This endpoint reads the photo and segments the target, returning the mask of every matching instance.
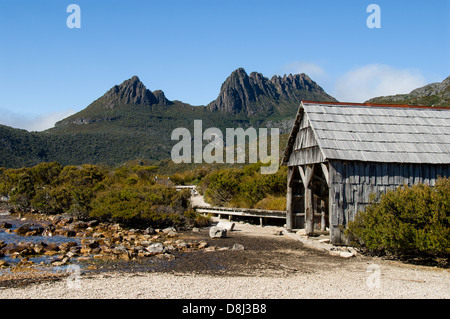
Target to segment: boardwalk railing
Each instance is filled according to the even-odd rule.
[[[286,211],[268,210],[259,209],[237,208],[219,207],[199,206],[195,206],[194,208],[196,212],[205,214],[208,213],[218,215],[220,219],[222,215],[228,215],[231,221],[232,216],[251,217],[255,217],[259,218],[261,227],[263,224],[263,219],[268,218],[282,219],[286,219]]]

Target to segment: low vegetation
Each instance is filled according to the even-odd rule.
[[[450,254],[450,178],[440,178],[434,187],[422,185],[415,185],[411,187],[400,187],[394,191],[389,191],[378,200],[371,203],[364,212],[358,213],[354,221],[350,222],[347,230],[347,234],[354,245],[358,246],[373,255],[391,255],[399,257],[417,256],[428,257],[439,257],[448,258]]]
[[[42,163],[30,168],[10,169],[0,169],[0,196],[6,197],[13,210],[22,211],[34,211],[46,214],[58,214],[67,213],[80,219],[95,219],[117,223],[133,227],[151,227],[158,228],[168,226],[173,226],[204,224],[208,222],[204,217],[197,214],[189,209],[190,191],[178,191],[174,188],[157,182],[156,175],[157,167],[136,165],[124,166],[114,169],[109,169],[94,165],[70,166],[63,167],[57,162],[52,163]]]
[[[200,183],[200,188],[204,195],[206,201],[213,205],[220,206],[254,208],[278,210],[285,210],[285,202],[287,171],[286,167],[280,167],[276,174],[269,174],[265,175],[260,173],[261,162],[245,166],[241,168],[229,168],[219,169],[210,173],[203,178]]]

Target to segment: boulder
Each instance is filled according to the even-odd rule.
[[[224,229],[228,231],[232,231],[235,225],[235,223],[233,222],[224,221],[220,221],[216,226],[217,227]]]
[[[205,241],[200,241],[198,244],[198,249],[203,249],[207,247],[208,245],[209,244]]]
[[[16,233],[19,235],[25,235],[27,233],[32,231],[32,224],[28,223],[26,223],[20,226],[20,227],[16,229]]]
[[[178,234],[174,231],[170,231],[166,234],[168,238],[169,237],[176,237],[177,235]]]
[[[146,249],[147,251],[152,254],[159,254],[164,252],[165,250],[164,245],[161,243],[156,243],[146,247]]]
[[[343,258],[349,258],[354,256],[353,253],[344,251],[340,253],[339,256]]]
[[[0,222],[0,228],[8,229],[12,228],[12,224],[11,224],[7,222]]]
[[[149,227],[143,231],[144,235],[152,235],[156,233],[154,229],[151,227]]]
[[[245,249],[243,245],[235,243],[232,248],[233,251],[238,251],[243,250]]]
[[[99,242],[96,240],[83,240],[82,243],[83,244],[85,248],[91,248],[91,249],[99,247]]]
[[[276,229],[275,231],[274,229],[273,235],[278,236],[282,236],[283,234],[283,230],[281,229]]]
[[[18,252],[19,252],[27,248],[26,246],[22,245],[15,244],[13,243],[9,243],[2,249],[4,253],[8,254],[12,254]]]
[[[73,222],[73,218],[69,216],[60,216],[55,218],[54,223],[61,226],[64,226]]]
[[[110,251],[115,255],[123,259],[127,260],[131,259],[131,256],[128,251],[123,245],[120,245],[116,247]]]
[[[88,223],[81,221],[77,221],[73,222],[70,226],[70,228],[75,229],[84,229],[88,227]]]
[[[88,227],[95,227],[99,225],[99,221],[97,220],[90,220],[92,221],[88,221],[87,224]]]
[[[46,252],[51,251],[59,251],[59,249],[58,245],[57,245],[54,243],[51,243],[47,244],[44,248],[44,249]]]
[[[53,266],[62,266],[67,264],[70,259],[70,258],[66,256],[61,259],[59,259],[59,258],[52,262],[51,262]]]
[[[161,231],[165,234],[168,234],[172,232],[176,232],[176,229],[172,227],[168,227],[164,229]]]
[[[21,266],[28,266],[33,264],[33,262],[31,261],[26,257],[22,259],[18,262],[18,264],[16,265]]]
[[[140,244],[141,246],[145,246],[146,247],[151,245],[152,243],[152,242],[145,240],[141,241]]]
[[[211,228],[210,226],[209,234],[211,238],[225,238],[227,235],[227,230],[216,226],[212,226]]]

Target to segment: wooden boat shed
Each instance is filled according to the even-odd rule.
[[[281,163],[288,166],[287,208],[286,223],[288,230],[304,229],[309,234],[329,229],[331,242],[336,245],[347,244],[344,231],[348,222],[368,204],[371,196],[379,196],[389,190],[405,184],[410,186],[419,183],[434,185],[438,177],[448,177],[450,173],[450,108],[418,107],[398,105],[365,104],[303,101],[300,105]]]

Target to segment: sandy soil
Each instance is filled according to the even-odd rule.
[[[209,239],[208,229],[203,229],[199,232],[186,232],[179,234],[181,239],[205,239],[216,250],[208,252],[200,251],[174,254],[173,258],[150,258],[145,261],[104,263],[95,263],[96,270],[87,270],[88,265],[84,265],[80,273],[66,273],[64,277],[19,281],[12,278],[0,281],[0,298],[170,298],[174,299],[189,298],[229,298],[233,299],[288,298],[450,298],[450,275],[447,269],[407,264],[359,255],[349,258],[344,258],[331,255],[326,249],[320,250],[310,248],[294,236],[273,235],[279,227],[268,226],[262,227],[253,225],[236,223],[234,230],[228,233],[227,238]],[[232,250],[234,244],[244,245],[245,250]]]

